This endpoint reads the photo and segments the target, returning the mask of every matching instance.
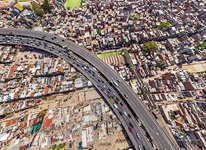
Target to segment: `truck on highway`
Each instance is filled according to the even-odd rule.
[[[67,45],[62,45],[62,48],[65,49],[67,48]]]
[[[114,100],[110,98],[109,101],[111,104],[115,104],[115,101]]]

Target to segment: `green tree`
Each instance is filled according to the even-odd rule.
[[[33,9],[35,14],[41,17],[44,15],[44,12],[41,8],[38,3],[34,2],[32,2],[31,5],[32,5],[32,9]]]
[[[52,7],[48,0],[44,0],[43,3],[42,8],[45,12],[49,12],[52,8]]]
[[[153,41],[149,41],[144,43],[142,48],[145,53],[149,53],[154,52],[158,50],[158,45]]]
[[[23,5],[23,7],[22,5],[23,9],[29,9],[29,6],[27,6]]]
[[[97,29],[97,34],[101,35],[101,29]]]
[[[44,15],[44,11],[41,9],[36,9],[35,12],[35,14],[41,17]]]
[[[169,26],[170,24],[170,22],[168,21],[164,22],[161,22],[159,26],[158,25],[158,29],[162,30],[163,29]]]
[[[52,150],[56,150],[57,149],[57,145],[56,144],[52,146]]]
[[[165,62],[161,61],[158,63],[158,68],[159,66],[162,70],[163,69],[167,67],[167,64]]]
[[[59,150],[61,150],[65,148],[65,143],[61,144],[59,144],[58,147]]]
[[[202,43],[197,44],[195,48],[201,51],[206,49],[206,42],[202,42]]]
[[[31,3],[32,7],[33,11],[34,10],[38,8],[40,8],[39,4],[35,2],[33,2]]]

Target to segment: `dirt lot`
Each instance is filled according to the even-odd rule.
[[[4,8],[7,7],[9,0],[1,0],[0,3],[0,8]]]
[[[206,63],[204,62],[200,62],[202,63],[187,65],[181,67],[191,73],[204,72],[206,71]]]

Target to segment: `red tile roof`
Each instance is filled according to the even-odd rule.
[[[49,119],[46,119],[44,122],[43,127],[48,127],[52,124],[53,118]]]

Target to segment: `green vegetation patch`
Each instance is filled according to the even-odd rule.
[[[113,56],[120,55],[116,52],[107,52],[105,53],[97,54],[97,57],[102,58],[110,56]]]
[[[169,26],[170,24],[170,22],[168,21],[164,22],[161,22],[159,26],[158,25],[158,29],[162,30],[163,29]]]
[[[44,0],[43,2],[42,9],[45,11],[43,12],[48,12],[52,9],[52,5],[50,4],[48,0]]]
[[[31,5],[32,5],[32,9],[33,9],[35,14],[38,16],[42,17],[44,15],[44,11],[43,11],[38,3],[34,2],[32,2]]]
[[[101,29],[97,29],[96,32],[97,30],[97,34],[101,35]]]
[[[197,44],[195,48],[201,51],[206,49],[206,42],[202,42],[202,43]]]
[[[154,52],[158,50],[158,45],[153,41],[149,41],[144,43],[142,48],[143,52],[148,53]]]
[[[170,119],[172,120],[176,120],[177,119],[174,115],[170,115]]]
[[[165,62],[161,61],[158,63],[158,67],[162,68],[160,69],[164,69],[168,66],[167,65]]]
[[[82,0],[66,0],[65,5],[64,5],[66,9],[69,9],[80,8],[82,3]]]
[[[65,143],[57,145],[56,144],[51,147],[50,149],[55,150],[64,150],[65,148]]]

